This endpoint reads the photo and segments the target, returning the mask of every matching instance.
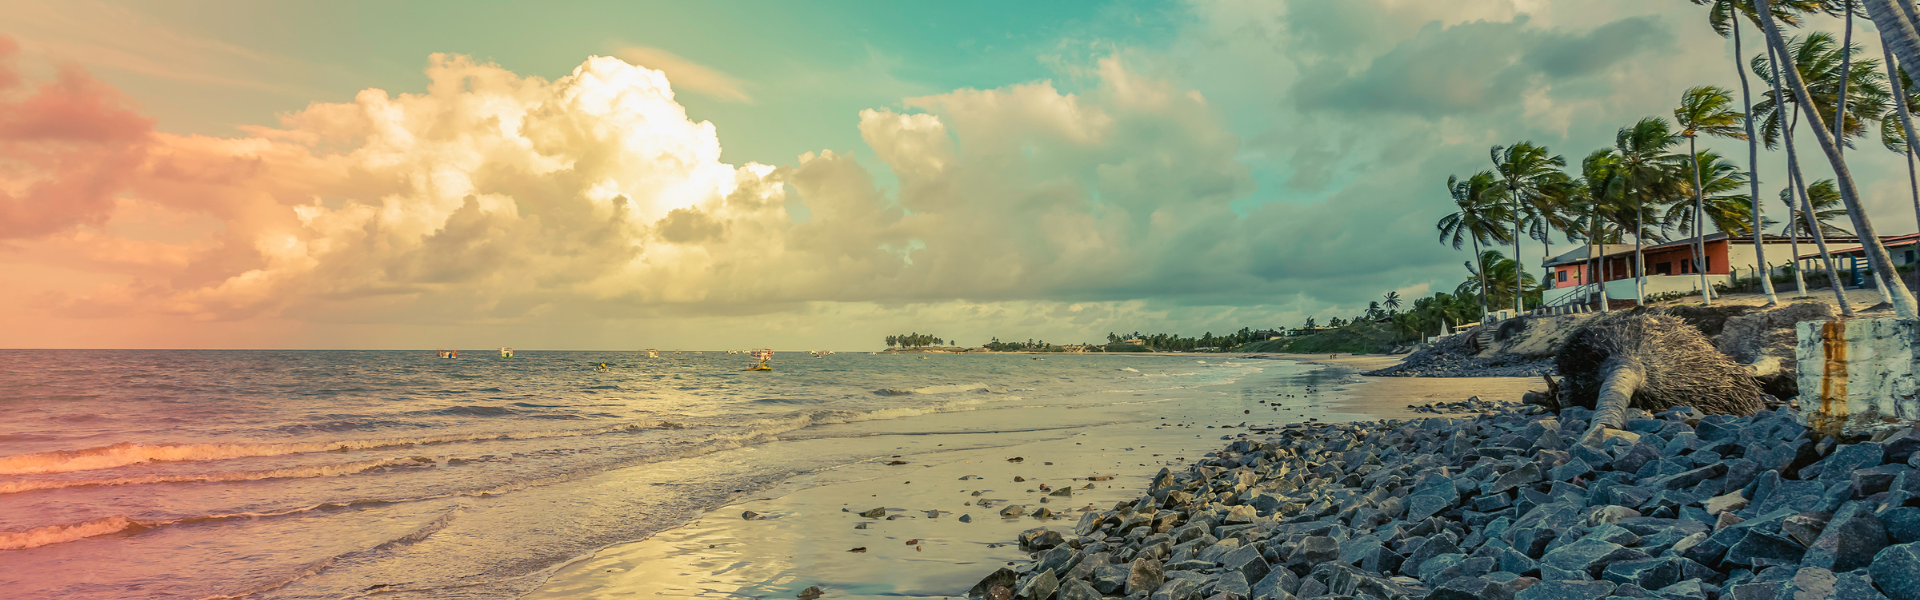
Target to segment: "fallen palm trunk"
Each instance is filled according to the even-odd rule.
[[[1687,405],[1707,414],[1751,415],[1762,407],[1762,391],[1749,370],[1716,349],[1712,343],[1695,328],[1672,316],[1644,314],[1616,314],[1597,319],[1572,336],[1556,357],[1556,368],[1564,378],[1551,401],[1560,407],[1579,406],[1595,409],[1594,424],[1624,429],[1629,407],[1656,412]]]

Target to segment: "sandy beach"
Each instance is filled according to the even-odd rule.
[[[939,419],[901,419],[869,433],[861,443],[881,453],[863,463],[796,477],[754,497],[706,512],[695,521],[636,542],[615,545],[560,568],[527,599],[596,598],[639,596],[790,598],[809,586],[820,586],[830,599],[960,595],[989,571],[1029,559],[1014,543],[1021,531],[1041,526],[1067,530],[1085,510],[1106,510],[1138,496],[1161,467],[1178,470],[1237,438],[1271,427],[1313,419],[1323,422],[1435,416],[1407,411],[1405,405],[1460,400],[1476,394],[1489,399],[1518,399],[1532,379],[1363,377],[1355,373],[1397,362],[1393,356],[1269,356],[1299,363],[1276,362],[1264,372],[1230,384],[1195,389],[1133,393],[1141,404],[1129,405],[1110,397],[1024,408],[939,415]],[[807,434],[819,439],[787,439],[751,449],[758,453],[807,452],[812,444],[846,441],[831,426]],[[1197,361],[1245,360],[1234,356],[1189,355]],[[1173,416],[1137,420],[1142,411]],[[1008,431],[993,433],[988,422],[998,422]],[[1043,508],[1053,514],[1046,519],[1033,516]],[[1001,513],[1017,504],[1018,515]]]

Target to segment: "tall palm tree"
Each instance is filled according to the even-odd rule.
[[[1662,204],[1683,194],[1685,187],[1679,174],[1681,162],[1686,159],[1669,151],[1678,141],[1678,136],[1673,134],[1664,119],[1648,116],[1631,126],[1622,128],[1617,132],[1615,148],[1620,158],[1614,168],[1622,197],[1633,202],[1629,213],[1634,221],[1622,225],[1635,233],[1635,256],[1633,270],[1636,281],[1636,304],[1645,304],[1645,273],[1643,255],[1643,239],[1658,238],[1657,234],[1649,235],[1646,218],[1650,213],[1648,203]]]
[[[1567,178],[1562,169],[1567,165],[1564,157],[1551,154],[1546,147],[1525,141],[1506,147],[1492,146],[1490,156],[1501,178],[1500,183],[1508,192],[1513,203],[1514,243],[1516,261],[1520,255],[1519,243],[1529,229],[1545,242],[1548,233],[1561,225],[1559,213],[1560,200],[1564,195]],[[1516,313],[1524,310],[1521,299],[1516,294],[1514,306]],[[1533,222],[1530,228],[1522,220]]]
[[[1397,311],[1402,305],[1401,297],[1397,291],[1391,291],[1383,296],[1383,304],[1390,309]]]
[[[1758,233],[1764,229],[1760,221],[1760,180],[1757,174],[1759,138],[1756,134],[1752,117],[1754,110],[1751,90],[1743,57],[1741,27],[1743,21],[1759,27],[1759,18],[1752,0],[1692,0],[1697,4],[1709,5],[1709,24],[1721,37],[1731,37],[1733,44],[1733,61],[1741,86],[1743,112],[1749,117],[1742,119],[1749,150],[1747,175],[1752,216],[1754,220],[1749,230]],[[1763,239],[1756,233],[1752,239],[1758,268],[1769,275],[1760,277],[1762,288],[1767,300],[1766,306],[1777,305],[1778,299],[1770,277],[1771,267],[1766,258]],[[1774,18],[1780,22],[1798,26],[1799,18],[1793,11],[1807,9],[1813,0],[1786,0],[1776,3]]]
[[[1612,222],[1611,212],[1618,204],[1617,166],[1618,154],[1613,148],[1602,148],[1591,153],[1581,161],[1581,178],[1571,189],[1569,207],[1588,224],[1583,236],[1587,245],[1587,264],[1583,274],[1585,282],[1597,282],[1600,299],[1598,310],[1608,312],[1610,299],[1607,288],[1610,271],[1603,251],[1606,244],[1617,239],[1615,234],[1605,229],[1606,224]]]
[[[1862,244],[1862,249],[1879,281],[1892,282],[1901,281],[1884,246],[1881,242],[1861,204],[1857,186],[1839,148],[1841,141],[1825,129],[1817,111],[1809,117],[1818,141],[1835,174],[1842,200]],[[1881,286],[1883,292],[1899,317],[1905,319],[1920,317],[1914,296],[1904,285]],[[1769,0],[1757,0],[1769,45],[1782,50],[1782,60],[1791,60],[1784,53],[1787,44],[1770,15]],[[1799,101],[1808,104],[1813,104],[1809,89],[1792,64],[1788,63],[1786,71],[1788,86]],[[1904,25],[1906,29],[1893,34],[1901,37],[1895,41],[1897,49],[1904,41],[1905,33],[1912,31],[1913,19],[1909,16],[1906,22],[1892,25]],[[1843,300],[1841,307],[1843,314],[1850,312]],[[1895,10],[1913,10],[1911,4]],[[1877,24],[1881,16],[1875,15]],[[1840,286],[1834,285],[1837,292]]]
[[[1517,261],[1507,258],[1497,250],[1489,249],[1480,253],[1478,261],[1466,261],[1464,264],[1472,275],[1456,288],[1456,294],[1464,295],[1478,293],[1492,297],[1494,302],[1504,303],[1508,298],[1523,299],[1524,293],[1536,280],[1532,275],[1524,272]]]
[[[1680,107],[1674,110],[1675,121],[1682,129],[1680,135],[1688,140],[1692,171],[1694,204],[1692,222],[1704,221],[1704,191],[1701,174],[1700,153],[1697,147],[1697,135],[1702,134],[1743,140],[1746,136],[1739,124],[1746,114],[1731,110],[1732,99],[1728,90],[1712,86],[1699,86],[1683,92]],[[1694,270],[1698,274],[1704,302],[1710,306],[1712,301],[1712,289],[1707,279],[1704,261],[1704,233],[1694,235]]]
[[[1752,225],[1751,200],[1744,192],[1749,183],[1744,172],[1738,167],[1711,150],[1697,152],[1694,159],[1700,166],[1700,179],[1699,192],[1703,199],[1699,212],[1684,204],[1672,205],[1661,220],[1686,235],[1702,235],[1710,227],[1731,237],[1750,235]],[[1696,228],[1695,222],[1703,223]]]
[[[1808,218],[1812,211],[1808,206],[1805,179],[1800,167],[1794,137],[1801,116],[1806,115],[1820,134],[1826,133],[1819,120],[1822,106],[1820,99],[1808,93],[1802,103],[1800,94],[1788,95],[1789,82],[1811,79],[1827,82],[1822,88],[1836,88],[1838,58],[1830,34],[1815,32],[1790,44],[1783,38],[1775,45],[1776,31],[1769,25],[1774,21],[1763,17],[1763,30],[1769,38],[1767,59],[1755,58],[1755,72],[1772,86],[1772,94],[1754,109],[1766,113],[1765,140],[1771,148],[1777,139],[1785,145],[1788,162],[1789,185],[1798,192],[1800,200],[1797,211],[1801,218]],[[1837,272],[1823,236],[1815,236],[1813,240],[1831,281],[1838,281]],[[1843,315],[1852,316],[1843,288],[1837,285],[1832,288]],[[1796,275],[1797,290],[1803,297],[1806,292],[1802,278]],[[1791,118],[1783,118],[1788,102],[1794,105]],[[1838,97],[1828,97],[1825,106],[1831,109],[1838,101]],[[1810,77],[1800,69],[1805,69],[1818,77]],[[1795,265],[1798,274],[1798,253],[1796,249]]]
[[[1882,141],[1890,150],[1903,155],[1908,169],[1916,220],[1920,223],[1920,174],[1916,174],[1915,157],[1915,147],[1920,145],[1920,140],[1915,137],[1912,113],[1920,108],[1914,104],[1916,98],[1906,92],[1912,88],[1913,80],[1897,63],[1887,42],[1887,38],[1882,36],[1882,46],[1894,98],[1896,119],[1882,119]],[[1914,273],[1916,287],[1920,287],[1920,268],[1915,268]],[[1916,251],[1920,251],[1920,246],[1916,246]]]
[[[1509,220],[1510,210],[1496,198],[1499,183],[1491,171],[1481,171],[1463,181],[1450,175],[1447,187],[1457,211],[1442,218],[1437,225],[1442,243],[1449,244],[1455,249],[1460,249],[1464,242],[1471,240],[1475,257],[1481,256],[1481,244],[1506,243],[1511,233],[1503,224]],[[1490,304],[1486,294],[1487,285],[1484,279],[1479,287],[1482,315],[1490,312]]]
[[[1851,237],[1853,233],[1829,222],[1848,215],[1833,179],[1822,179],[1808,186],[1806,201],[1813,211],[1810,218],[1805,218],[1791,222],[1788,226],[1795,235],[1812,237],[1811,225],[1816,224],[1820,229],[1821,235],[1827,237]],[[1781,201],[1790,203],[1794,201],[1784,188]]]

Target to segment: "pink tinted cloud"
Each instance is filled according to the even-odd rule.
[[[30,88],[20,77],[16,66],[18,46],[12,39],[0,35],[0,239],[31,238],[66,230],[78,225],[98,225],[106,220],[114,205],[114,194],[122,189],[141,164],[151,137],[153,120],[139,114],[117,90],[98,81],[76,66],[61,66],[57,78]]]

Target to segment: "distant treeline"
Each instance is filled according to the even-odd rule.
[[[914,348],[945,345],[946,340],[931,335],[914,333],[888,336],[884,339],[888,347]]]

